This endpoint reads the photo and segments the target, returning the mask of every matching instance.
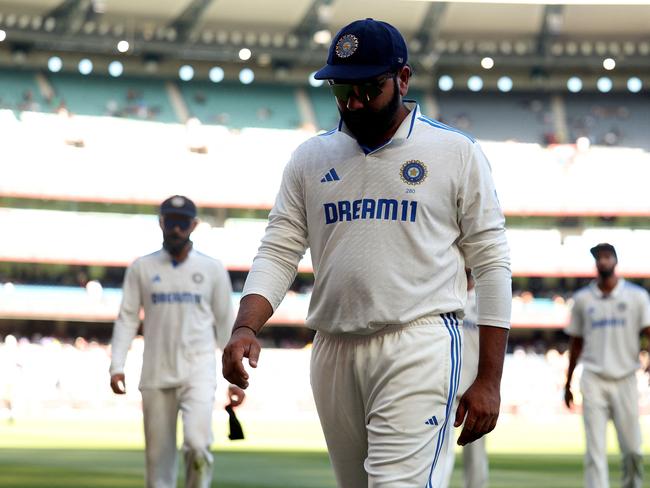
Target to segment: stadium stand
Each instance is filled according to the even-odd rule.
[[[338,126],[339,120],[339,116],[332,98],[333,98],[331,92],[327,86],[321,86],[323,87],[316,88],[310,87],[308,93],[316,115],[318,129],[325,130],[329,130]]]
[[[217,84],[205,82],[181,83],[180,88],[191,115],[196,117],[205,124],[213,124],[222,125],[237,129],[252,127],[284,129],[295,129],[301,126],[302,122],[299,113],[296,108],[295,93],[295,88],[285,86],[258,84],[245,86],[226,83]]]
[[[64,108],[73,114],[84,115],[123,117],[144,120],[150,120],[162,122],[179,122],[172,108],[162,80],[125,77],[117,79],[93,75],[82,77],[78,75],[63,73],[49,74],[48,79],[54,91],[56,99],[55,108]]]
[[[470,134],[479,139],[491,141],[512,141],[526,143],[543,143],[545,135],[554,131],[548,97],[538,93],[443,93],[439,93],[438,100],[440,113],[439,120]]]
[[[650,98],[645,94],[625,95],[615,94],[573,94],[565,97],[566,110],[569,128],[573,140],[583,137],[588,137],[592,144],[639,148],[650,151],[650,140],[648,127],[650,123]]]
[[[18,112],[22,111],[45,110],[49,109],[48,105],[42,97],[35,78],[35,73],[31,71],[24,71],[4,69],[0,69],[0,109],[9,109]]]

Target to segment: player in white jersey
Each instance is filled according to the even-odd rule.
[[[473,278],[470,269],[466,269],[467,281],[467,301],[462,322],[463,334],[463,360],[460,384],[457,397],[458,401],[477,376],[480,342],[480,338],[477,320],[477,304]],[[464,488],[484,488],[488,487],[489,471],[489,466],[484,436],[462,447]],[[454,463],[454,450],[450,449],[448,459],[447,478],[445,487],[449,487]]]
[[[609,417],[614,421],[623,460],[623,488],[642,488],[643,467],[638,406],[638,393],[635,373],[639,367],[640,334],[645,333],[650,339],[650,301],[647,291],[617,276],[615,270],[618,261],[615,249],[611,244],[601,243],[590,250],[596,261],[598,276],[596,280],[575,294],[570,323],[565,332],[571,337],[569,345],[569,363],[565,393],[565,403],[569,409],[573,403],[573,397],[570,387],[572,376],[579,357],[582,361],[583,371],[580,384],[583,400],[583,415],[586,437],[585,488],[607,488],[609,484],[606,444],[606,428]]]
[[[291,156],[259,251],[248,276],[233,333],[223,357],[224,377],[245,389],[249,377],[243,365],[244,356],[256,368],[260,350],[256,335],[280,303],[296,274],[297,266],[307,247],[311,249],[315,280],[306,325],[317,330],[312,352],[311,381],[314,397],[338,485],[344,488],[416,488],[442,486],[452,425],[465,421],[459,444],[471,442],[494,428],[499,412],[499,388],[510,318],[511,278],[504,222],[487,161],[475,140],[422,115],[416,103],[401,100],[407,92],[411,71],[407,63],[406,43],[394,26],[367,18],[344,27],[333,40],[326,65],[315,77],[329,80],[342,119],[337,129],[305,141]],[[465,263],[475,272],[479,301],[479,322],[482,330],[480,367],[477,379],[462,398],[455,417],[454,404],[462,361],[462,333],[458,326],[466,298]]]
[[[220,262],[193,249],[190,236],[197,224],[195,204],[185,197],[177,195],[164,200],[160,209],[160,224],[164,238],[163,249],[138,259],[127,270],[123,286],[123,297],[119,315],[114,326],[112,342],[111,387],[116,394],[125,394],[124,367],[128,350],[140,324],[140,309],[144,308],[144,351],[140,387],[142,396],[146,451],[146,486],[150,488],[169,488],[177,486],[177,451],[176,438],[178,411],[182,413],[184,436],[185,483],[188,488],[207,488],[211,485],[213,458],[209,448],[212,442],[211,422],[216,382],[215,346],[223,349],[230,335],[234,317],[231,301],[231,284],[226,270]],[[243,390],[231,384],[228,393],[234,407],[239,405],[245,396]]]

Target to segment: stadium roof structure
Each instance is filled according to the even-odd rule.
[[[400,29],[406,36],[415,70],[433,74],[441,69],[467,69],[477,66],[484,57],[490,57],[502,68],[544,70],[602,69],[603,58],[616,58],[617,69],[650,70],[650,0],[588,1],[515,1],[355,0],[0,0],[0,41],[0,64],[31,63],[53,53],[86,53],[90,56],[121,56],[125,63],[148,67],[173,62],[178,70],[178,62],[211,63],[241,69],[243,64],[273,73],[294,71],[310,72],[322,65],[330,39],[338,28],[354,19],[372,17],[388,21]],[[251,50],[250,58],[243,62],[239,53],[244,47]],[[129,41],[126,50],[119,53],[116,47],[120,40]]]

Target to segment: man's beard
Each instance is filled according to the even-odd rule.
[[[400,105],[400,95],[396,80],[394,80],[394,94],[389,103],[381,109],[375,111],[367,108],[351,111],[347,110],[343,111],[339,110],[341,116],[346,126],[360,144],[366,144],[370,143],[381,142],[379,139],[391,128]]]
[[[182,251],[190,240],[189,237],[185,238],[180,237],[176,236],[164,236],[163,244],[163,248],[169,252],[173,256],[178,256]]]
[[[607,269],[597,269],[598,274],[600,278],[605,279],[607,279],[611,277],[614,273],[614,267]]]

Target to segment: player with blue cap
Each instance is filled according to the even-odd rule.
[[[487,161],[475,139],[422,114],[416,101],[406,100],[411,74],[406,44],[398,29],[385,22],[366,18],[344,26],[332,40],[326,64],[314,77],[327,80],[342,120],[336,128],[308,140],[295,150],[285,169],[281,186],[262,242],[246,282],[232,336],[223,354],[223,375],[244,389],[250,377],[243,364],[244,357],[256,368],[261,348],[256,336],[283,299],[296,274],[301,257],[309,246],[315,279],[306,325],[316,330],[311,359],[311,386],[339,488],[438,488],[443,486],[453,425],[464,425],[458,443],[469,444],[494,428],[499,412],[499,388],[510,320],[511,276],[503,216]],[[462,319],[467,297],[466,268],[471,268],[476,279],[480,339],[479,366],[475,380],[457,402],[463,357]]]

